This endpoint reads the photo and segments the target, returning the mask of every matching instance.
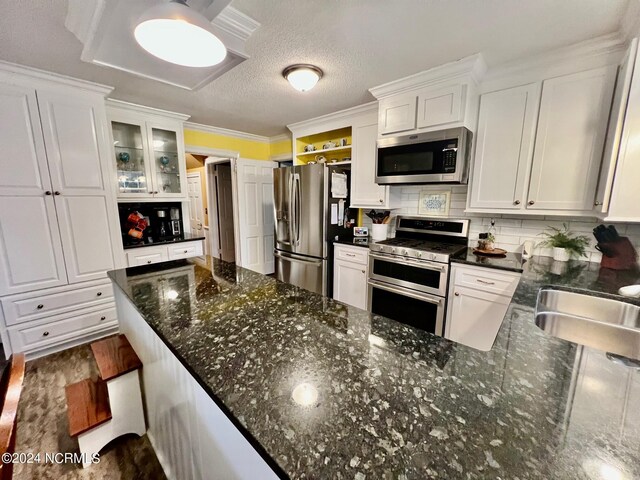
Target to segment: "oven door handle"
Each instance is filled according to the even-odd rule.
[[[429,295],[420,293],[414,293],[402,288],[397,288],[384,283],[369,279],[368,284],[376,288],[412,298],[434,304],[440,306],[442,302],[442,298],[437,297],[433,297]]]
[[[395,256],[376,253],[370,252],[369,255],[370,258],[384,261],[388,261],[399,264],[437,271],[444,272],[446,271],[446,266],[439,264],[421,260],[415,261],[402,259]]]

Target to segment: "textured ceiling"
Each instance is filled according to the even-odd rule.
[[[247,43],[248,60],[200,90],[191,92],[80,61],[82,45],[64,26],[67,7],[66,0],[0,0],[0,59],[115,86],[114,98],[190,114],[195,122],[269,136],[285,132],[285,125],[360,104],[372,100],[368,88],[481,51],[490,66],[581,41],[618,30],[629,0],[261,0],[235,0],[232,5],[262,24]],[[292,89],[281,76],[282,68],[293,63],[311,63],[322,67],[326,75],[314,90],[303,94]]]

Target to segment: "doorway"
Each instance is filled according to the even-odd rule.
[[[218,251],[216,256],[225,261],[235,263],[235,228],[233,196],[233,181],[232,177],[231,160],[208,165],[209,173],[213,179],[211,198],[210,197],[212,218],[215,222],[214,235],[217,235],[217,241]]]
[[[187,173],[188,196],[189,200],[190,232],[193,236],[202,236],[204,232],[204,209],[202,181],[200,172]]]

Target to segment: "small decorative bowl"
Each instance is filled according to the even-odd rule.
[[[128,163],[130,159],[130,156],[128,152],[121,152],[118,154],[118,158],[121,162],[125,163]]]
[[[170,162],[170,161],[169,157],[165,156],[161,156],[159,159],[161,164],[165,166],[169,164]]]

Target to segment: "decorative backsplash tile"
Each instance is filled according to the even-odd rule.
[[[394,227],[396,215],[418,215],[418,205],[421,191],[442,191],[448,188],[451,192],[448,218],[470,218],[469,246],[476,246],[479,233],[487,231],[493,218],[495,222],[496,238],[496,246],[511,252],[521,252],[523,243],[529,239],[536,245],[542,241],[540,234],[550,226],[559,227],[566,223],[573,232],[585,235],[592,239],[588,249],[589,261],[600,262],[602,254],[595,249],[596,241],[592,234],[592,230],[599,224],[603,223],[596,218],[574,217],[563,217],[536,215],[494,215],[470,213],[465,213],[467,192],[467,186],[458,186],[444,187],[440,185],[429,186],[425,185],[419,186],[402,186],[392,187],[392,194],[401,200],[399,208],[392,210],[392,217],[390,231],[390,237],[395,235]],[[636,249],[640,251],[640,224],[614,224],[620,235],[629,237]],[[551,249],[535,246],[534,255],[549,256],[553,255]],[[371,222],[367,217],[363,215],[363,225],[368,227]]]

